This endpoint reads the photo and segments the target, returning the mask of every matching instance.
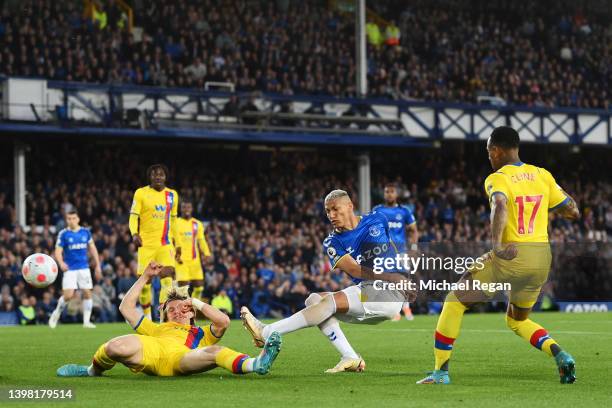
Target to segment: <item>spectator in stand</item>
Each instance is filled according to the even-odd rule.
[[[32,325],[36,324],[36,312],[34,306],[33,306],[36,302],[35,298],[32,295],[31,297],[25,294],[20,297],[20,305],[17,310],[19,322],[22,325]]]
[[[234,309],[232,301],[225,290],[221,289],[217,295],[212,298],[211,305],[215,307],[220,310],[231,317],[235,316],[233,315]]]
[[[94,23],[81,20],[82,9],[79,2],[44,2],[26,0],[3,5],[0,35],[0,74],[119,84],[123,83],[202,88],[209,81],[232,82],[237,90],[247,92],[255,90],[274,93],[355,96],[354,20],[332,9],[324,2],[280,2],[232,0],[177,0],[134,4],[135,24],[145,30],[138,40],[125,31],[124,17],[114,2],[98,4]],[[610,16],[595,10],[575,11],[573,4],[549,0],[516,2],[467,0],[460,2],[449,0],[416,0],[409,2],[373,2],[370,6],[391,23],[382,35],[378,24],[368,23],[368,68],[369,96],[377,97],[477,103],[479,96],[495,96],[515,105],[540,106],[571,106],[587,108],[610,109],[610,92],[612,81],[612,54],[608,50],[612,34],[608,24]]]

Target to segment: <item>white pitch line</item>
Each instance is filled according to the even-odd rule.
[[[554,330],[551,332],[554,336],[555,333],[563,334],[582,335],[599,335],[608,336],[612,337],[612,332],[602,332],[580,331],[572,331]],[[416,332],[429,332],[433,333],[434,329],[422,329],[418,328],[408,329],[391,329],[383,328],[379,329],[371,328],[364,328],[361,330],[370,331],[386,331],[409,332],[411,331]],[[499,329],[461,329],[461,332],[468,332],[491,333],[507,333],[511,332],[510,329],[503,330]]]

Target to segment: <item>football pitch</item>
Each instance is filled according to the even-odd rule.
[[[128,324],[100,324],[96,330],[86,330],[77,325],[60,325],[55,331],[43,326],[0,328],[0,389],[20,388],[73,389],[75,400],[71,402],[14,402],[0,401],[0,405],[8,407],[43,405],[57,407],[174,407],[178,406],[243,407],[355,406],[359,407],[504,406],[611,406],[612,398],[609,377],[612,370],[612,313],[582,314],[539,313],[532,318],[543,325],[558,342],[575,357],[577,364],[577,382],[572,385],[560,385],[553,359],[529,345],[506,328],[502,314],[469,314],[465,316],[461,337],[456,341],[451,367],[452,384],[448,386],[418,386],[414,384],[433,366],[432,335],[437,316],[416,316],[414,321],[388,322],[375,326],[342,324],[345,332],[357,351],[362,354],[367,364],[366,372],[329,375],[322,372],[338,362],[338,354],[316,327],[285,335],[282,351],[269,375],[235,376],[220,368],[190,377],[159,378],[133,374],[120,364],[101,378],[57,378],[55,369],[66,363],[88,364],[97,347],[112,337],[130,333]],[[258,352],[251,344],[249,336],[238,321],[233,321],[221,344],[252,355]]]

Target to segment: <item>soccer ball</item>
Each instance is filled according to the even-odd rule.
[[[58,274],[58,267],[55,261],[48,255],[40,253],[36,253],[27,257],[22,266],[22,274],[26,282],[35,287],[40,288],[46,287],[53,283],[56,279]]]

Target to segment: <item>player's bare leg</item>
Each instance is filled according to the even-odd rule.
[[[243,374],[255,372],[261,375],[267,374],[281,349],[282,339],[279,333],[273,332],[267,340],[261,353],[255,359],[247,355],[230,349],[226,347],[214,345],[198,349],[191,351],[184,355],[180,362],[179,369],[181,373],[186,375],[199,373],[207,371],[217,367],[222,367],[235,374]]]
[[[105,371],[112,369],[116,363],[120,363],[130,367],[136,367],[142,362],[143,354],[143,347],[141,342],[136,335],[126,335],[115,338],[100,346],[94,355],[92,364],[90,366],[71,364],[64,365],[57,370],[57,375],[64,377],[76,377],[99,376]]]
[[[59,298],[58,303],[55,309],[52,313],[49,319],[48,323],[50,328],[55,328],[58,323],[62,313],[65,308],[74,295],[75,291],[74,289],[64,289],[61,297]]]
[[[514,304],[510,303],[507,310],[506,319],[507,326],[516,334],[522,338],[530,342],[531,345],[544,352],[555,359],[559,372],[561,383],[574,383],[576,379],[575,370],[575,362],[572,356],[563,350],[554,339],[550,337],[548,333],[543,327],[529,319],[529,315],[533,307],[520,307]]]
[[[83,327],[86,328],[97,328],[91,321],[91,317],[93,306],[92,293],[90,289],[82,289],[83,297]]]

